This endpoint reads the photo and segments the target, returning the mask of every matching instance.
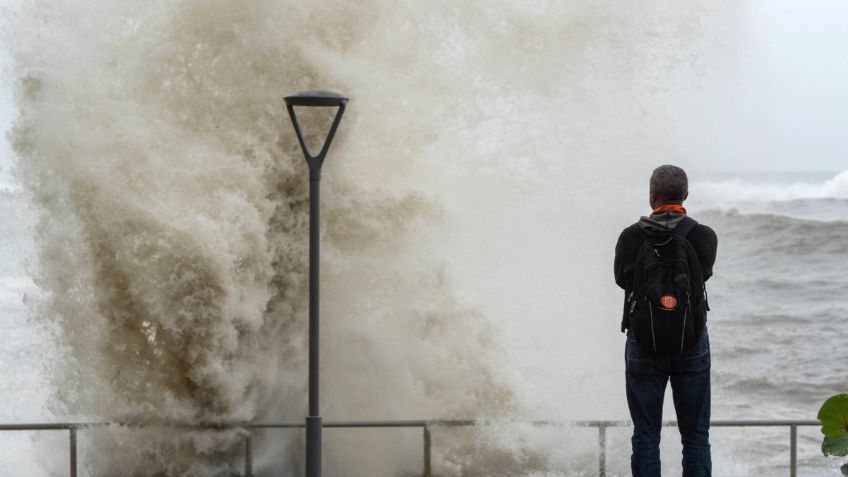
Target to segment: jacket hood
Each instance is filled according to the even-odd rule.
[[[675,229],[680,222],[687,216],[683,213],[669,210],[664,212],[641,217],[638,223],[639,228],[648,235],[654,236],[667,234]]]

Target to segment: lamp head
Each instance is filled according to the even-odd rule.
[[[322,164],[332,140],[339,122],[348,102],[348,98],[337,93],[326,91],[304,91],[285,96],[284,99],[300,145],[310,169],[310,180],[320,180],[320,173]],[[316,155],[312,155],[308,149],[294,110],[294,106],[317,107],[339,107],[320,152]]]
[[[348,101],[347,97],[331,91],[304,91],[285,96],[284,99],[287,105],[296,106],[340,106]]]

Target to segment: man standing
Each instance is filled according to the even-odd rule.
[[[671,164],[655,168],[650,179],[650,205],[653,212],[627,228],[620,234],[615,250],[614,270],[616,283],[625,290],[625,303],[621,331],[627,333],[625,351],[627,400],[633,424],[631,466],[633,477],[659,477],[661,473],[659,446],[664,395],[667,383],[671,381],[673,400],[683,447],[683,477],[711,476],[711,463],[709,439],[710,413],[710,345],[705,323],[709,307],[704,283],[711,277],[716,255],[717,237],[712,229],[688,217],[682,203],[688,196],[688,180],[684,170]]]

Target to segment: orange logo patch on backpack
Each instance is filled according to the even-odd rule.
[[[676,309],[677,301],[676,297],[669,295],[665,295],[660,298],[660,303],[663,308],[667,310],[672,310]]]

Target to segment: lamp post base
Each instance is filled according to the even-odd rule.
[[[307,448],[306,463],[306,477],[321,477],[321,453],[322,431],[322,418],[319,416],[308,416],[306,419],[306,444]]]

